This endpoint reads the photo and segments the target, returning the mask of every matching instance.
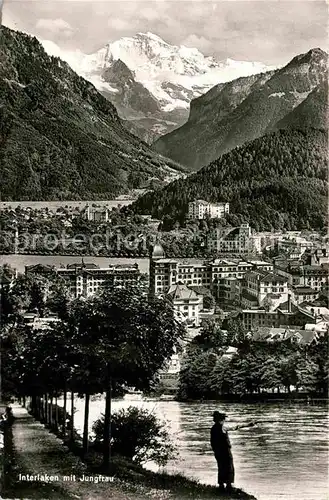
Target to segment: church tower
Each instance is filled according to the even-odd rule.
[[[149,280],[150,286],[149,293],[150,297],[155,296],[156,292],[156,277],[158,268],[158,264],[160,260],[165,258],[165,253],[163,248],[160,243],[156,243],[151,249],[149,266]]]

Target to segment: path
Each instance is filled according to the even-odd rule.
[[[103,499],[124,500],[145,500],[146,494],[140,495],[123,491],[114,483],[98,483],[82,482],[78,479],[84,474],[89,477],[85,465],[64,446],[61,440],[44,428],[42,424],[38,422],[23,408],[17,405],[12,405],[15,418],[13,426],[13,438],[15,462],[14,477],[16,483],[9,498],[30,498],[50,500],[68,499],[99,500]],[[35,476],[39,474],[40,477],[33,481],[26,481],[25,476],[29,474]],[[40,476],[57,476],[56,480],[46,481]],[[62,476],[69,476],[75,474],[75,480],[64,481]]]

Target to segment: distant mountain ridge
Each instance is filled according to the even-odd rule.
[[[308,126],[323,128],[327,124],[327,106],[328,54],[320,49],[313,49],[306,53],[296,56],[285,67],[260,74],[237,79],[231,82],[217,85],[204,95],[192,101],[189,119],[183,126],[160,138],[154,144],[154,149],[164,155],[182,163],[192,170],[196,170],[214,160],[227,151],[281,127],[293,126],[293,121],[300,127],[302,119],[296,119],[297,114],[313,116],[312,121],[307,120]],[[302,103],[305,102],[304,113]]]
[[[165,218],[173,223],[177,220],[183,222],[186,217],[189,202],[195,199],[202,199],[213,202],[230,202],[230,214],[226,219],[235,226],[248,221],[256,230],[287,229],[323,229],[327,228],[328,156],[328,136],[325,130],[306,128],[302,130],[287,129],[267,134],[234,149],[223,155],[213,162],[187,177],[173,182],[161,190],[147,193],[136,201],[130,208],[138,213],[149,213],[158,218]]]
[[[137,187],[149,187],[151,183],[162,183],[179,177],[185,171],[180,166],[160,156],[124,128],[114,106],[100,94],[92,84],[79,76],[64,62],[47,54],[36,38],[1,27],[0,32],[0,92],[1,96],[0,115],[0,155],[1,169],[0,188],[2,200],[98,199],[114,197]]]
[[[189,104],[192,99],[203,94],[217,83],[231,80],[237,77],[261,72],[269,69],[266,65],[256,62],[227,60],[218,62],[212,57],[206,57],[198,49],[181,46],[171,45],[153,33],[148,32],[129,37],[124,37],[108,44],[94,54],[86,55],[79,51],[64,52],[52,42],[46,40],[42,41],[46,51],[60,57],[69,63],[76,72],[94,84],[117,108],[121,117],[128,121],[127,126],[143,139],[152,140],[183,124],[188,118]],[[118,61],[131,71],[129,77],[121,71],[120,83],[114,72]],[[142,98],[137,98],[137,91],[141,93]],[[158,105],[156,110],[154,107],[154,99]],[[125,85],[125,76],[130,82]]]

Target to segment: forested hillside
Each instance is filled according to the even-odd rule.
[[[133,210],[139,213],[152,213],[153,216],[162,218],[166,216],[183,222],[186,215],[188,202],[200,198],[214,202],[219,201],[230,202],[230,221],[234,224],[247,221],[257,230],[276,228],[297,229],[306,228],[323,229],[326,223],[327,203],[327,134],[325,130],[310,129],[292,130],[287,129],[272,133],[250,142],[227,153],[185,180],[181,179],[172,183],[161,190],[147,193],[132,206]]]
[[[289,128],[297,128],[302,129],[307,127],[320,128],[328,128],[328,83],[326,81],[314,89],[303,102],[276,124],[276,129]]]
[[[128,132],[122,125],[114,106],[101,95],[92,84],[80,77],[65,63],[58,58],[48,56],[36,38],[1,26],[0,31],[0,152],[1,172],[0,187],[2,200],[31,200],[112,198],[133,188],[148,186],[151,179],[160,181],[176,178],[182,168],[156,154],[144,143]]]

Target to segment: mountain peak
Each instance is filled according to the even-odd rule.
[[[307,54],[314,56],[315,55],[320,55],[324,57],[326,57],[328,55],[327,52],[322,49],[318,47],[317,48],[313,48],[308,51]]]
[[[162,39],[162,38],[155,34],[149,31],[145,32],[138,32],[136,36],[137,37],[150,39],[154,41],[159,42],[166,45],[170,45]]]
[[[320,64],[326,67],[328,59],[328,55],[325,51],[320,48],[312,48],[307,52],[299,55],[293,58],[290,63],[288,63],[287,67],[292,66],[303,64],[310,64],[308,63],[315,64]]]

